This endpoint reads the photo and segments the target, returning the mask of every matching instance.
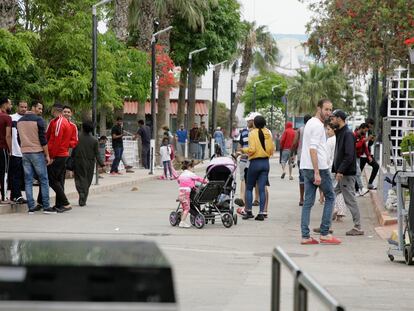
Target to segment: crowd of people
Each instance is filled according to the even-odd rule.
[[[90,120],[82,122],[82,133],[78,133],[77,126],[71,121],[72,111],[71,107],[62,105],[58,103],[54,104],[51,112],[53,117],[46,127],[46,121],[42,118],[43,106],[39,101],[33,101],[29,107],[27,101],[20,101],[16,107],[16,113],[10,115],[12,108],[12,101],[8,98],[0,98],[0,147],[1,151],[0,174],[1,199],[3,203],[27,204],[29,215],[39,210],[46,214],[52,214],[68,212],[73,208],[65,193],[65,178],[67,169],[73,170],[76,188],[79,194],[79,206],[85,206],[95,166],[95,160],[100,166],[105,165],[99,153],[98,140],[92,136],[93,126]],[[49,199],[49,187],[56,193],[55,200],[53,207]],[[33,193],[33,186],[36,182],[39,186],[39,192],[36,202]],[[25,191],[26,199],[21,195],[23,190]]]

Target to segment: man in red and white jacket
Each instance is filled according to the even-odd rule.
[[[74,137],[76,134],[73,127],[69,121],[62,115],[63,107],[62,105],[57,103],[53,106],[52,111],[54,118],[50,122],[46,132],[46,137],[48,141],[48,147],[49,153],[52,163],[48,167],[49,186],[56,192],[56,200],[55,207],[58,212],[62,213],[71,210],[71,206],[64,192],[64,175],[66,172],[66,161],[69,155],[69,148],[74,148],[77,143],[77,138]]]
[[[356,147],[357,158],[359,167],[363,169],[367,162],[372,168],[371,174],[368,183],[368,190],[372,190],[375,189],[373,183],[377,174],[379,169],[379,165],[371,154],[368,145],[369,140],[366,136],[369,130],[369,125],[366,123],[362,123],[354,132],[355,141]],[[359,188],[361,183],[358,181],[357,180]],[[362,185],[362,180],[361,182]]]

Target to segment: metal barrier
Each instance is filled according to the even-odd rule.
[[[321,302],[331,311],[345,311],[345,308],[340,305],[335,298],[334,298],[321,286],[311,277],[300,269],[284,251],[281,247],[276,247],[272,254],[271,306],[271,311],[280,311],[281,291],[281,265],[285,266],[294,276],[294,303],[293,305],[294,311],[308,311],[308,292],[310,292],[316,296],[320,302]]]

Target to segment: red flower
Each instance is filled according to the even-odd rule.
[[[404,44],[408,46],[410,45],[414,45],[414,37],[407,39],[404,41]]]

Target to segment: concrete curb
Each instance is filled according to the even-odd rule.
[[[385,226],[394,225],[397,223],[397,218],[393,216],[390,216],[389,212],[384,208],[384,203],[381,196],[380,195],[377,190],[371,190],[369,192],[373,206],[378,221],[381,226]],[[364,169],[364,176],[367,181],[368,177],[366,172]],[[380,178],[380,172],[377,177]]]
[[[119,180],[121,182],[108,185],[96,185],[92,184],[89,191],[89,195],[94,195],[120,188],[136,186],[140,183],[151,180],[157,179],[159,172],[155,172],[154,175],[138,176],[130,180],[123,181]],[[4,204],[0,206],[0,214],[25,213],[27,212],[27,204]],[[67,198],[70,200],[78,200],[78,194],[76,190],[71,191],[66,193]],[[195,171],[199,173],[205,170],[206,166],[205,164],[199,166],[195,168]],[[50,199],[52,203],[55,199],[55,195],[51,195]],[[50,191],[53,193],[53,190]]]

